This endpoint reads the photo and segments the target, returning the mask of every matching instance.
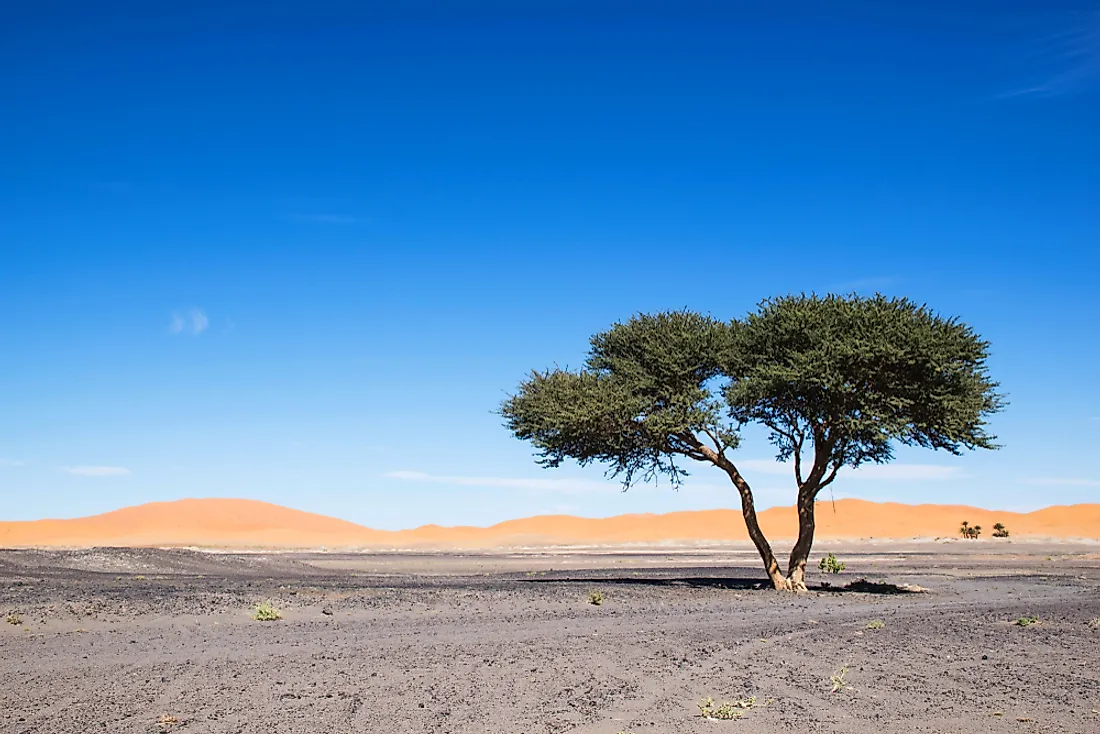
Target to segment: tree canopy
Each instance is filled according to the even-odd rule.
[[[676,485],[685,473],[683,459],[711,463],[725,471],[738,490],[748,529],[776,586],[804,588],[804,569],[813,536],[813,502],[820,490],[834,481],[841,468],[891,461],[895,445],[909,445],[960,453],[964,449],[997,448],[986,422],[1004,403],[987,369],[989,344],[958,319],[946,318],[905,298],[800,295],[769,299],[744,318],[725,322],[687,310],[637,315],[593,337],[583,368],[534,371],[501,406],[506,425],[516,437],[532,442],[543,466],[556,467],[566,460],[602,464],[626,485],[666,476]],[[753,422],[767,427],[779,461],[792,461],[798,494],[799,533],[786,576],[782,575],[756,522],[751,489],[730,455],[738,446],[740,428]]]

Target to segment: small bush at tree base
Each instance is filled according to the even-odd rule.
[[[281,612],[269,602],[259,602],[254,608],[252,618],[257,621],[275,621],[282,618]]]
[[[604,601],[604,596],[602,592],[597,590],[590,592],[587,599],[588,603],[597,606],[601,605]]]
[[[833,553],[830,553],[821,559],[818,565],[819,570],[824,573],[838,574],[846,568],[846,564],[839,561]]]

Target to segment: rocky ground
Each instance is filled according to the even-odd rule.
[[[0,685],[0,731],[11,734],[113,732],[257,732],[280,734],[346,732],[657,733],[668,732],[1100,732],[1100,553],[1098,547],[983,541],[819,548],[836,552],[848,569],[808,595],[780,594],[761,588],[762,572],[748,549],[461,555],[214,554],[177,550],[0,551]],[[737,720],[707,720],[696,705],[704,697],[739,704],[722,710]],[[283,616],[275,622],[250,618],[257,602],[270,602]],[[592,592],[603,593],[602,605],[588,603]],[[907,583],[928,591],[905,592]]]

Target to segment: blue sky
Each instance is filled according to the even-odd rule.
[[[623,494],[595,468],[542,471],[492,412],[529,369],[580,363],[589,335],[634,312],[685,307],[734,318],[768,295],[815,290],[906,295],[970,322],[993,344],[992,368],[1012,403],[993,423],[1005,449],[957,458],[929,452],[901,452],[896,466],[838,478],[836,495],[1023,509],[1100,499],[1100,473],[1093,459],[1100,423],[1097,271],[1100,231],[1100,4],[1092,2],[787,3],[783,4],[575,2],[344,3],[40,2],[4,9],[0,29],[4,101],[0,133],[0,519],[79,516],[146,501],[195,496],[250,497],[393,529],[421,523],[481,524],[548,511],[590,515],[738,506],[721,473],[701,466],[680,492],[644,486]],[[793,483],[759,434],[749,433],[740,457],[762,505],[790,504]]]

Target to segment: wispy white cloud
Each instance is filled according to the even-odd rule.
[[[196,337],[206,331],[209,325],[209,320],[205,312],[197,308],[193,308],[185,311],[174,311],[171,315],[169,330],[171,334],[187,334]]]
[[[1063,486],[1086,487],[1100,487],[1100,480],[1096,480],[1084,478],[1062,477],[1031,477],[1025,480],[1026,483],[1037,486]]]
[[[479,476],[453,476],[435,475],[420,471],[401,470],[386,472],[383,476],[387,478],[419,483],[488,488],[508,488],[532,491],[572,494],[594,492],[620,492],[623,486],[615,480],[595,480],[572,478],[489,477]],[[842,470],[838,480],[909,481],[941,481],[967,477],[959,468],[937,465],[909,464],[890,464],[886,465],[868,465],[856,470]],[[793,488],[793,464],[786,464],[766,459],[747,459],[734,462],[751,483],[757,474],[790,477]],[[724,491],[730,489],[726,485],[696,481],[694,472],[685,482],[685,490],[693,492]],[[785,495],[787,487],[773,487],[766,491]],[[765,491],[762,486],[756,491]]]
[[[842,469],[838,475],[838,480],[908,481],[938,481],[963,478],[967,476],[960,468],[938,465],[897,463],[880,465],[874,464],[865,465],[857,469]],[[782,463],[766,459],[734,460],[737,467],[748,475],[752,473],[793,476],[793,463]]]
[[[382,476],[403,481],[459,486],[505,488],[566,493],[597,492],[614,492],[621,491],[623,485],[614,481],[601,481],[569,478],[563,479],[520,478],[508,477],[444,476],[430,474],[425,472],[401,470],[388,472]]]
[[[125,467],[93,465],[80,465],[66,468],[65,471],[70,474],[79,476],[94,477],[121,476],[131,474],[131,470]]]
[[[1039,39],[1031,56],[1031,63],[1038,68],[1028,81],[994,96],[998,99],[1025,98],[1052,98],[1100,90],[1100,9],[1078,14],[1067,20],[1064,30]]]
[[[24,461],[6,458],[0,458],[0,467],[18,467],[26,465]]]

